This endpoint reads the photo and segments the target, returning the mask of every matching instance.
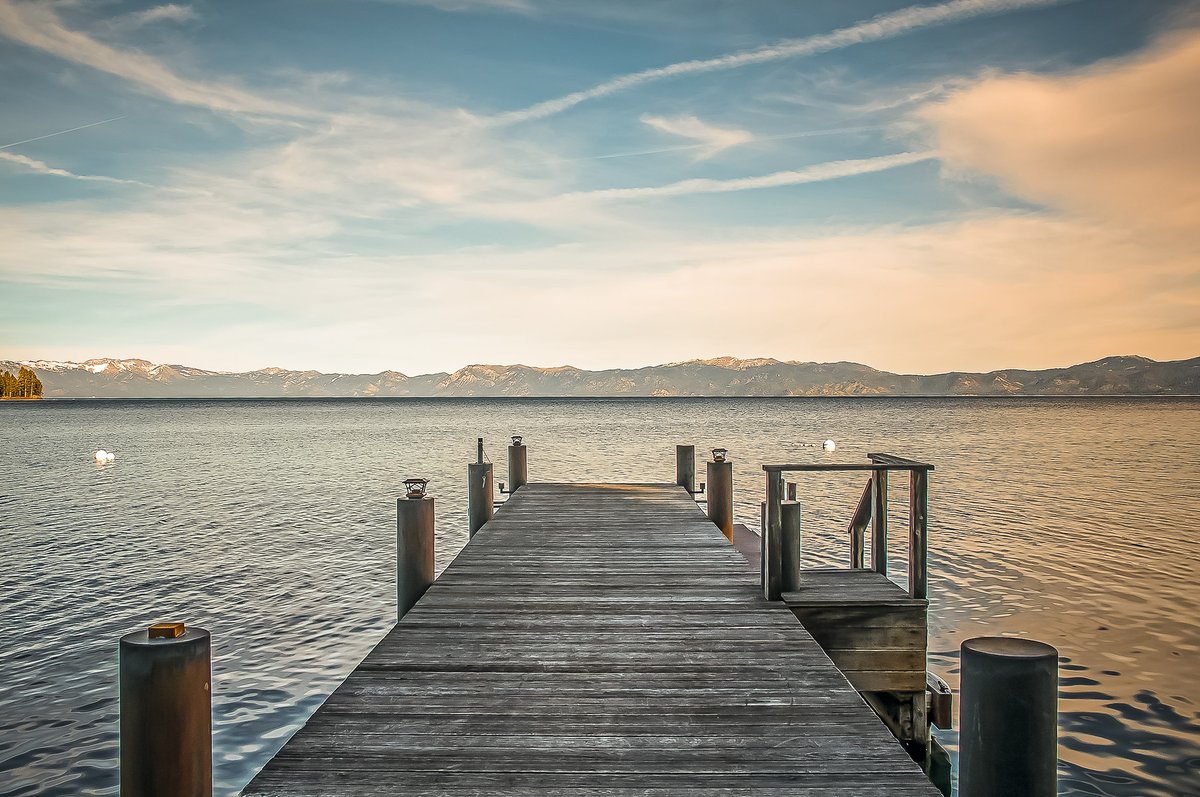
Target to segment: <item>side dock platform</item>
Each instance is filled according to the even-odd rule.
[[[256,777],[242,794],[307,797],[436,794],[736,795],[740,794],[937,796],[939,792],[785,602],[766,600],[758,575],[682,486],[654,484],[536,484],[523,485],[477,533],[433,585]]]

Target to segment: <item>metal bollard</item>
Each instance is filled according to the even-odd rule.
[[[801,505],[793,500],[781,504],[781,555],[782,559],[781,590],[785,592],[798,590],[800,586],[801,544]]]
[[[473,537],[482,526],[492,519],[494,510],[493,464],[483,462],[483,438],[478,438],[478,453],[476,462],[468,465],[468,519],[469,537]]]
[[[733,537],[733,462],[723,458],[707,463],[707,476],[708,492],[707,511],[709,519],[717,525],[732,543]]]
[[[519,488],[528,483],[527,466],[527,448],[522,442],[522,436],[513,436],[513,442],[508,448],[508,460],[509,494],[516,492]]]
[[[435,545],[435,506],[433,497],[401,498],[397,500],[397,621],[404,617],[423,595],[435,579],[434,549]]]
[[[163,623],[122,636],[119,645],[120,729],[120,794],[124,797],[155,797],[162,794],[177,797],[212,797],[211,641],[209,631],[199,628],[185,628],[184,623]]]
[[[1057,717],[1058,651],[1050,645],[1032,640],[998,637],[977,637],[961,643],[960,797],[1003,797],[1010,794],[1026,797],[1054,797],[1057,793]]]
[[[689,494],[695,494],[695,476],[696,472],[695,461],[695,445],[676,445],[676,483],[686,489]]]

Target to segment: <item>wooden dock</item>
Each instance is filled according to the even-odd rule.
[[[939,793],[786,605],[763,598],[759,574],[696,505],[686,489],[673,485],[531,484],[521,487],[469,543],[436,582],[242,793],[247,795],[552,794],[758,794],[935,796]]]

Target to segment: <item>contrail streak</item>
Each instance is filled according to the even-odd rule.
[[[560,194],[560,199],[580,199],[617,200],[682,196],[696,194],[720,193],[814,183],[873,173],[937,159],[937,153],[932,151],[918,151],[862,159],[825,162],[794,170],[783,171],[754,177],[719,180],[704,178],[684,180],[660,186],[605,189]]]
[[[117,117],[87,124],[72,128],[27,139],[3,145],[0,145],[0,150],[6,149],[23,144],[45,139],[97,126],[122,119],[127,117],[123,115]]]
[[[755,49],[731,53],[711,58],[686,61],[618,76],[589,88],[492,117],[493,124],[510,124],[546,118],[580,104],[662,79],[738,68],[749,65],[828,52],[864,43],[889,39],[921,29],[943,25],[978,17],[1034,8],[1058,5],[1073,0],[949,0],[938,5],[912,6],[884,14],[829,33],[796,39],[789,39]]]
[[[742,147],[761,142],[769,142],[821,136],[861,132],[886,129],[880,126],[860,126],[836,129],[807,131],[798,133],[781,135],[756,137],[736,145]],[[599,160],[643,156],[708,148],[711,144],[699,143],[688,145],[682,145],[646,150],[587,156],[567,160]]]

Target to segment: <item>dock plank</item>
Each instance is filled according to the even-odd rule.
[[[661,485],[531,485],[523,486],[461,552],[441,577],[242,793],[283,797],[403,794],[621,795],[720,794],[887,795],[932,797],[938,793],[789,610],[762,599],[755,574],[681,487]]]

